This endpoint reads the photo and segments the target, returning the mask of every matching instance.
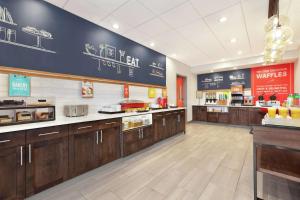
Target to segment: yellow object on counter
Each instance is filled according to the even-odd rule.
[[[290,108],[291,112],[291,117],[294,119],[300,119],[300,108],[298,108],[292,107],[294,108]]]
[[[268,116],[271,118],[275,118],[276,117],[276,113],[277,109],[272,107],[270,108],[268,108]]]
[[[280,107],[279,110],[279,115],[283,118],[287,118],[288,114],[289,116],[289,112],[288,108],[284,107]]]

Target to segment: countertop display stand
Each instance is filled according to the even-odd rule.
[[[300,183],[300,129],[297,128],[293,129],[289,128],[289,129],[282,127],[283,128],[259,127],[254,127],[251,131],[253,134],[253,166],[254,188],[254,200],[264,200],[257,197],[257,172],[259,172],[294,182]]]
[[[0,123],[0,127],[2,126],[6,126],[22,124],[35,123],[39,122],[54,121],[56,118],[56,111],[55,106],[51,105],[40,105],[30,106],[23,105],[19,106],[6,106],[0,107],[0,113],[8,116],[11,120],[10,122],[2,123]],[[26,111],[31,114],[30,119],[18,120],[17,117],[18,112],[22,112]],[[43,113],[47,113],[47,117],[45,118],[37,118],[38,109],[39,110],[45,110],[43,109],[48,109],[48,111]]]

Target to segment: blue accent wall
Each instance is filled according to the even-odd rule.
[[[242,69],[240,70],[235,70],[229,71],[219,72],[204,74],[199,74],[197,77],[198,86],[198,90],[206,90],[225,89],[230,89],[232,84],[236,83],[244,85],[244,88],[251,88],[251,70],[249,69]]]
[[[3,66],[34,70],[99,78],[162,86],[166,86],[166,56],[126,38],[90,22],[43,1],[39,0],[0,0],[0,65]]]

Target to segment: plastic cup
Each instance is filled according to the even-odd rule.
[[[282,107],[280,107],[279,110],[279,114],[282,118],[286,118],[287,117],[289,112],[288,108]]]
[[[271,118],[275,118],[277,109],[272,107],[270,108],[268,108],[268,116]]]

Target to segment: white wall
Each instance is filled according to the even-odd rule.
[[[63,115],[63,106],[71,104],[89,104],[90,109],[89,110],[90,113],[96,113],[101,105],[116,104],[123,100],[123,86],[121,85],[98,83],[94,83],[94,98],[81,98],[81,82],[77,81],[58,79],[49,78],[31,77],[31,97],[55,97],[56,102],[57,114],[58,117]],[[188,120],[192,120],[192,105],[195,101],[196,81],[196,75],[192,74],[188,66],[172,59],[167,58],[167,83],[169,104],[176,104],[176,78],[177,74],[187,77],[187,95],[188,99],[187,103],[188,111]],[[142,100],[146,102],[153,102],[157,99],[148,99],[148,88],[134,86],[130,86],[130,99]],[[8,98],[8,74],[0,74],[0,98]],[[161,97],[162,91],[161,89],[157,89],[157,97]]]
[[[190,121],[192,120],[192,105],[196,104],[197,102],[196,96],[197,84],[197,75],[193,74],[191,71],[190,67],[176,60],[169,58],[167,58],[167,83],[168,99],[168,103],[171,104],[176,104],[176,81],[177,75],[185,76],[186,77],[187,89],[187,120]]]

